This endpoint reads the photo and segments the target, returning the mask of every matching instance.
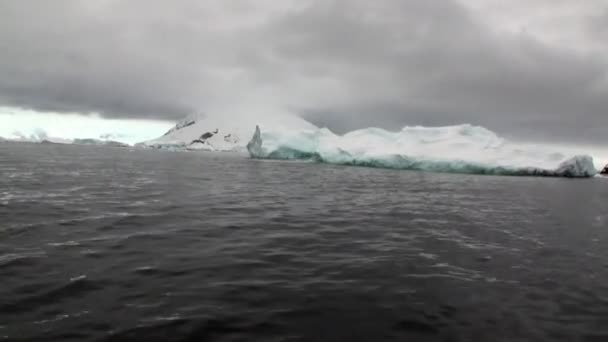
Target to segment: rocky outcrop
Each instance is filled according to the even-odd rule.
[[[220,131],[217,129],[213,132],[207,132],[201,135],[200,138],[196,139],[191,141],[189,145],[191,145],[197,143],[205,144],[209,138],[211,138]]]
[[[162,136],[166,136],[174,132],[183,128],[191,126],[195,124],[196,123],[196,119],[192,117],[187,117],[179,122],[172,128],[164,134]]]
[[[608,165],[606,165],[602,171],[599,173],[602,175],[607,175],[608,177]]]

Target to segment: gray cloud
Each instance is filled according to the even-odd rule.
[[[347,0],[271,1],[210,1],[180,0],[169,2],[102,0],[93,1],[59,0],[44,3],[32,0],[8,0],[0,3],[0,105],[20,106],[41,110],[99,112],[106,116],[176,119],[194,111],[241,111],[249,116],[265,110],[291,110],[339,131],[369,126],[397,129],[406,124],[440,125],[466,122],[483,125],[507,135],[531,139],[585,141],[607,144],[608,138],[603,128],[608,126],[608,73],[606,33],[606,7],[593,0],[569,9],[568,2],[559,2],[560,11],[571,10],[574,19],[562,33],[548,23],[547,28],[526,26],[515,32],[508,16],[502,24],[492,16],[492,9],[476,10],[475,1],[384,0],[380,1]],[[537,0],[534,13],[541,7],[550,11],[552,2]],[[576,37],[577,45],[562,42],[559,37]],[[551,18],[542,17],[542,22],[552,23]],[[518,5],[525,10],[526,1]]]

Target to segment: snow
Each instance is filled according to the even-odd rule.
[[[136,146],[167,149],[179,149],[213,151],[246,151],[246,144],[251,138],[254,127],[259,126],[268,129],[290,132],[316,128],[315,126],[297,116],[285,115],[269,115],[257,118],[253,117],[224,115],[208,116],[203,115],[188,117],[178,123],[161,137],[143,142]]]
[[[591,177],[597,173],[592,157],[585,155],[567,155],[557,152],[509,142],[486,128],[466,124],[462,125],[441,127],[404,127],[400,132],[391,132],[377,128],[362,129],[342,135],[337,135],[327,129],[308,128],[296,131],[256,128],[253,137],[247,147],[252,158],[271,159],[306,159],[335,164],[459,173],[506,175],[526,175],[580,177]]]

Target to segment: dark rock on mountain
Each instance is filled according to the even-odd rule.
[[[208,139],[212,137],[219,132],[219,129],[217,129],[213,132],[207,132],[200,136],[200,138],[195,140],[191,141],[189,145],[195,144],[196,143],[200,143],[205,144],[207,140]]]
[[[188,117],[179,122],[172,128],[164,134],[162,135],[164,136],[168,135],[183,128],[191,126],[195,124],[197,120],[196,119],[191,117]]]

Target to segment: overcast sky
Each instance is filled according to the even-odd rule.
[[[502,134],[533,140],[551,140],[608,143],[608,0],[373,0],[185,0],[163,1],[139,0],[1,0],[0,5],[0,106],[16,106],[43,111],[96,112],[108,117],[177,119],[193,112],[221,113],[234,112],[255,116],[266,111],[292,111],[339,132],[371,125],[396,130],[405,125],[442,125],[468,123],[483,125]]]

